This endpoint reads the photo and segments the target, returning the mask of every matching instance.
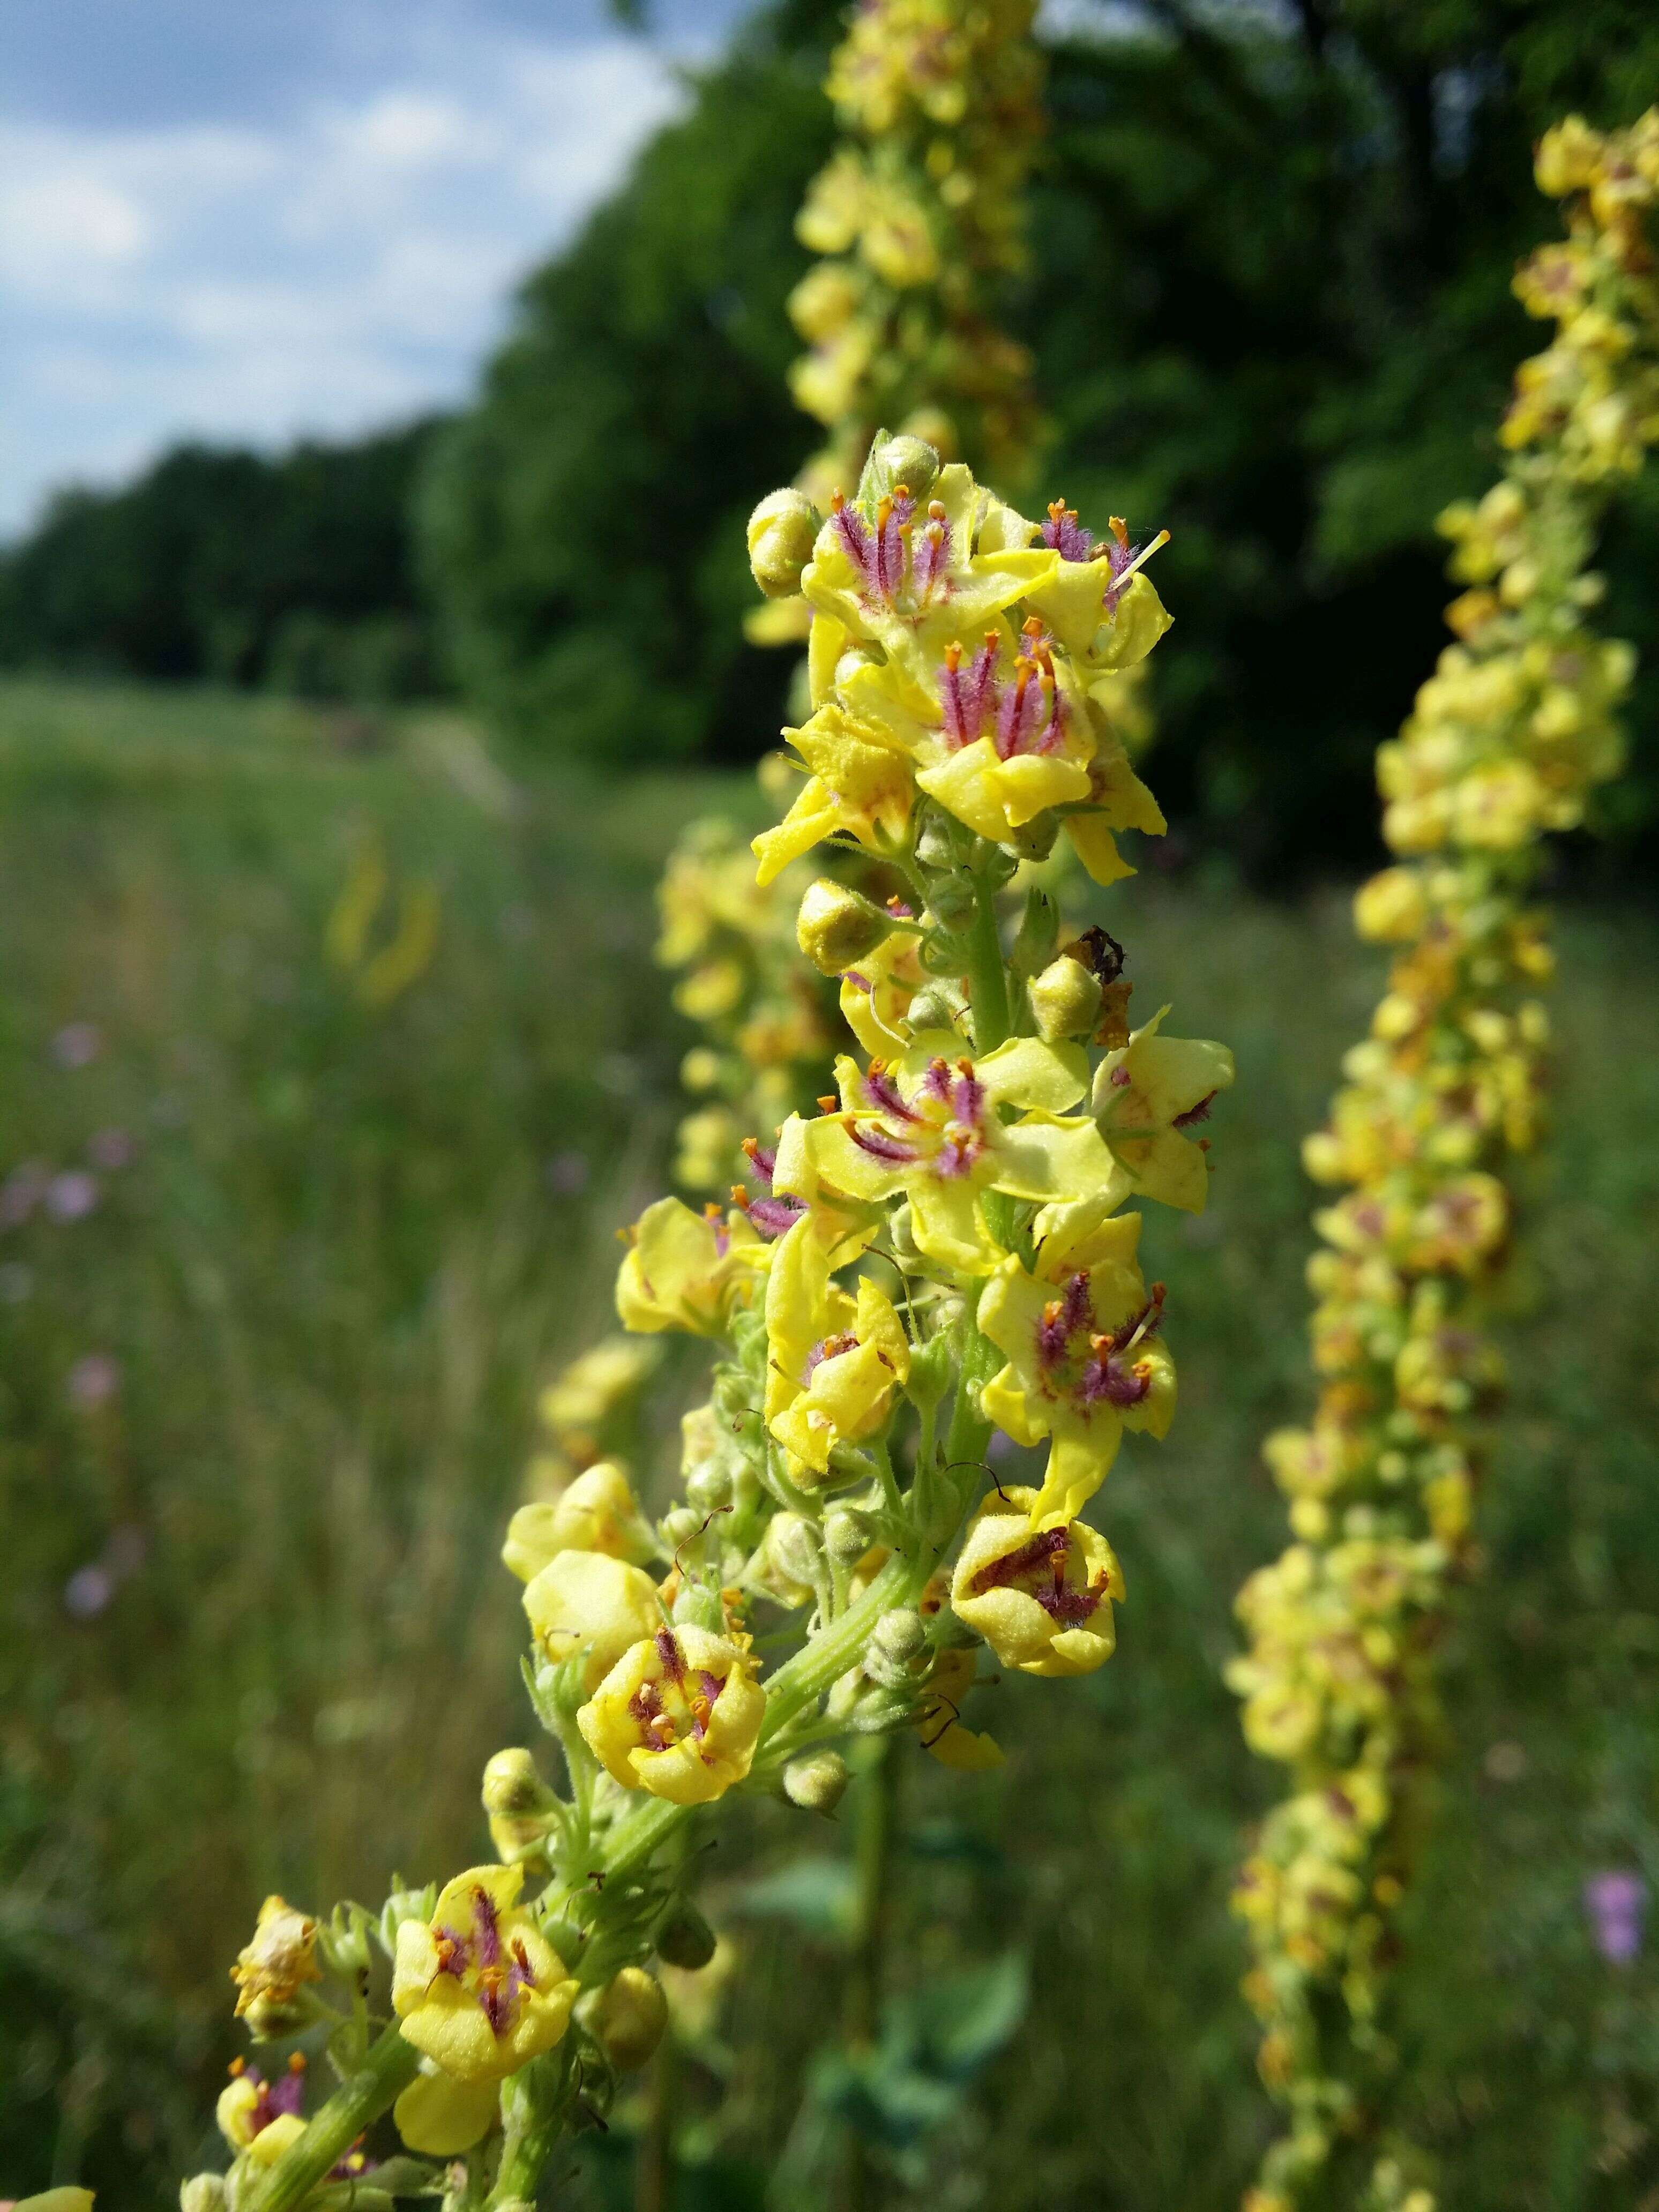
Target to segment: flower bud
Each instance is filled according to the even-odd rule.
[[[872,1534],[868,1516],[856,1510],[842,1507],[831,1510],[826,1516],[823,1528],[824,1546],[831,1559],[844,1567],[854,1565],[870,1547]]]
[[[641,1967],[630,1966],[621,1969],[603,1990],[592,1994],[579,2008],[583,2025],[599,2045],[612,2066],[620,2073],[633,2072],[647,2063],[659,2045],[667,2023],[667,2001],[659,1980]]]
[[[180,2185],[179,2195],[180,2212],[222,2212],[225,2203],[225,2183],[223,2175],[211,2172],[204,2172],[185,2179]]]
[[[1041,1038],[1051,1044],[1091,1033],[1099,1012],[1103,990],[1097,977],[1069,954],[1062,954],[1045,967],[1029,986],[1030,1000]]]
[[[764,1548],[781,1575],[793,1583],[812,1586],[820,1570],[822,1554],[816,1528],[803,1515],[781,1511],[769,1524]]]
[[[929,908],[945,930],[954,932],[965,928],[975,913],[975,896],[973,883],[966,878],[952,876],[930,890]]]
[[[731,1468],[715,1461],[701,1462],[686,1478],[684,1486],[687,1502],[690,1509],[704,1516],[720,1511],[732,1501],[733,1486]]]
[[[935,983],[917,993],[909,1002],[905,1017],[906,1022],[913,1030],[952,1028],[957,1008],[953,1002],[953,994],[944,983]]]
[[[547,1810],[554,1802],[552,1794],[539,1777],[532,1753],[524,1747],[507,1747],[492,1755],[484,1770],[482,1792],[483,1808],[489,1818],[524,1815]]]
[[[672,1917],[659,1935],[656,1946],[658,1955],[666,1963],[694,1972],[707,1966],[714,1955],[717,1939],[707,1919],[689,1899],[681,1899]]]
[[[838,975],[875,949],[892,931],[892,918],[873,902],[832,879],[820,877],[809,886],[802,899],[797,922],[797,940],[803,953],[824,975]]]
[[[875,500],[892,494],[902,485],[917,502],[925,501],[936,480],[941,465],[939,454],[933,447],[917,436],[902,434],[884,439],[872,446],[859,489],[860,498]]]
[[[799,591],[801,571],[810,558],[822,521],[816,509],[803,493],[793,487],[785,487],[764,497],[753,511],[747,526],[747,543],[751,568],[758,589],[769,599],[787,599]]]
[[[673,1509],[665,1516],[660,1526],[664,1540],[672,1548],[677,1548],[698,1534],[702,1526],[702,1516],[690,1507],[683,1505]]]
[[[909,1371],[904,1385],[906,1394],[920,1410],[926,1412],[937,1410],[955,1374],[955,1347],[948,1333],[931,1335],[923,1344],[911,1349]]]
[[[883,1614],[875,1626],[865,1660],[865,1669],[873,1680],[890,1689],[901,1687],[918,1671],[927,1649],[925,1627],[920,1614],[909,1607],[896,1607]]]
[[[838,1753],[827,1749],[794,1759],[783,1771],[783,1789],[789,1801],[799,1808],[827,1814],[834,1811],[846,1790],[849,1774],[845,1760]]]

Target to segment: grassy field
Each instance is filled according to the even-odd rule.
[[[0,1491],[6,1544],[0,1718],[0,2190],[85,2178],[117,2212],[167,2203],[167,2178],[211,2148],[201,2119],[230,2050],[225,1972],[261,1895],[380,1897],[393,1869],[424,1880],[477,1854],[482,1759],[531,1726],[516,1686],[519,1608],[494,1549],[532,1440],[538,1385],[607,1323],[615,1227],[660,1188],[683,1035],[649,960],[653,875],[682,821],[747,791],[691,776],[614,786],[504,775],[466,726],[436,715],[387,724],[233,699],[0,687]],[[907,1844],[889,1972],[895,1989],[1015,1949],[1030,1961],[1025,2023],[944,2127],[899,2158],[884,2201],[1009,2212],[1191,2212],[1231,2201],[1265,2136],[1224,1896],[1243,1828],[1265,1800],[1221,1680],[1237,1583],[1284,1539],[1258,1440],[1308,1400],[1302,1337],[1308,1206],[1296,1155],[1376,986],[1336,897],[1277,909],[1192,874],[1129,884],[1109,905],[1143,1006],[1237,1048],[1240,1081],[1217,1119],[1212,1211],[1155,1224],[1149,1270],[1168,1277],[1183,1407],[1170,1443],[1128,1452],[1097,1505],[1129,1575],[1117,1660],[1084,1685],[1008,1684],[986,1719],[1010,1751],[1001,1775],[970,1786],[907,1769]],[[1488,1565],[1451,1654],[1457,1741],[1407,1974],[1406,2122],[1444,2164],[1444,2202],[1463,2212],[1659,2208],[1659,1976],[1599,1959],[1579,1899],[1591,1872],[1634,1863],[1659,1883],[1659,1457],[1651,1316],[1659,1285],[1659,939],[1644,919],[1598,913],[1564,920],[1559,1147],[1532,1195],[1536,1239],[1514,1322],[1516,1390],[1485,1515]],[[711,1870],[710,1891],[748,1956],[719,2034],[686,2072],[681,2205],[748,2201],[795,2121],[802,2070],[839,1972],[832,1926],[746,1911],[754,1881],[804,1848],[799,1824],[762,1807]],[[564,2208],[617,2198],[626,2127],[558,2195]],[[360,948],[338,913],[380,865],[389,890]],[[427,960],[413,920],[435,891],[438,931]]]

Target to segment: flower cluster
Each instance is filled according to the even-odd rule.
[[[235,1971],[242,2017],[265,2040],[322,2028],[343,2087],[307,2116],[303,2067],[241,2069],[221,2102],[231,2172],[186,2185],[187,2212],[276,2212],[337,2202],[337,2176],[384,2196],[427,2189],[495,2210],[530,2200],[562,2134],[599,2120],[622,2074],[650,2057],[667,2012],[657,1966],[706,1966],[714,1942],[684,1889],[690,1823],[734,1790],[828,1812],[845,1787],[847,1738],[906,1735],[957,1770],[997,1764],[994,1738],[963,1717],[983,1661],[1048,1679],[1088,1673],[1111,1656],[1124,1577],[1106,1538],[1079,1518],[1129,1431],[1164,1435],[1176,1404],[1163,1285],[1143,1279],[1135,1199],[1201,1208],[1210,1172],[1200,1127],[1233,1070],[1223,1047],[1165,1036],[1162,1013],[1132,1031],[1122,949],[1098,927],[1062,945],[1058,913],[1036,887],[1009,943],[1002,895],[1063,830],[1100,881],[1126,873],[1113,833],[1162,825],[1097,699],[1155,643],[1167,620],[1120,532],[1097,541],[1061,504],[1030,524],[918,441],[879,439],[854,495],[805,532],[799,583],[813,611],[811,719],[789,736],[811,774],[783,823],[754,841],[767,878],[822,840],[874,852],[906,890],[881,907],[829,877],[807,885],[797,926],[860,1048],[837,1062],[835,1091],[744,1146],[749,1173],[722,1207],[659,1200],[631,1231],[615,1299],[625,1330],[562,1376],[544,1411],[574,1476],[540,1482],[509,1525],[502,1558],[522,1586],[531,1699],[562,1759],[556,1789],[522,1747],[489,1759],[483,1791],[495,1857],[433,1887],[319,1920],[270,1899]],[[714,1356],[708,1399],[683,1418],[680,1499],[653,1522],[612,1451],[640,1376],[626,1347],[672,1331],[705,1340]],[[1047,1455],[1039,1480],[999,1484],[986,1457],[994,1433]],[[406,2154],[370,2167],[363,2130],[390,2108]]]
[[[792,294],[789,312],[808,348],[789,373],[794,399],[830,431],[828,443],[802,470],[800,487],[818,506],[855,477],[878,423],[891,421],[1005,479],[1028,466],[1036,428],[1029,351],[997,326],[996,289],[1024,266],[1024,185],[1041,129],[1042,62],[1032,38],[1033,0],[862,0],[832,60],[826,88],[843,131],[840,145],[810,188],[796,228],[802,242],[822,258]],[[805,635],[808,611],[758,566],[757,577],[773,604],[750,617],[748,633],[756,642],[786,642]]]
[[[841,437],[827,464],[841,473],[861,457],[859,426],[866,438],[896,400],[941,410],[960,443],[995,471],[1023,460],[1030,435],[1030,355],[997,330],[987,313],[988,288],[1024,264],[1023,190],[1040,128],[1041,64],[1030,34],[1031,0],[863,0],[832,62],[827,85],[845,140],[814,182],[797,225],[803,243],[823,258],[791,299],[792,317],[811,349],[791,373],[797,403]]]
[[[1360,934],[1399,948],[1368,1038],[1351,1050],[1328,1126],[1306,1144],[1308,1171],[1337,1194],[1316,1218],[1322,1246],[1310,1263],[1313,1359],[1322,1385],[1312,1426],[1271,1437],[1266,1456],[1289,1502],[1295,1543],[1240,1594],[1250,1650],[1232,1668],[1251,1746],[1291,1769],[1291,1793],[1267,1819],[1236,1897],[1255,1957],[1245,1988],[1264,2025],[1261,2071],[1290,2108],[1290,2134],[1270,2152],[1250,2212],[1290,2212],[1337,2154],[1376,2157],[1376,2093],[1391,2058],[1378,2008],[1441,1729],[1435,1661],[1452,1585],[1467,1569],[1482,1421],[1503,1381],[1486,1320],[1515,1234],[1508,1164],[1539,1140],[1547,1016],[1535,994],[1552,973],[1546,919],[1532,902],[1541,833],[1579,823],[1588,796],[1620,763],[1617,706],[1632,672],[1630,648],[1599,639],[1587,624],[1601,585],[1587,567],[1604,508],[1659,436],[1659,299],[1650,244],[1659,193],[1659,110],[1607,138],[1573,118],[1547,135],[1537,154],[1540,188],[1568,201],[1568,238],[1524,264],[1516,289],[1530,312],[1559,325],[1552,344],[1521,368],[1502,434],[1510,459],[1493,490],[1442,518],[1463,592],[1447,611],[1454,636],[1401,733],[1378,757],[1385,836],[1397,859],[1358,895]],[[1386,2158],[1370,2177],[1371,2201],[1431,2205]]]
[[[681,1121],[674,1179],[687,1190],[725,1189],[739,1164],[742,1136],[757,1133],[770,1142],[787,1115],[811,1103],[835,1049],[846,1040],[830,983],[801,957],[796,942],[793,915],[806,881],[759,886],[748,848],[729,822],[709,817],[690,823],[672,854],[657,892],[661,927],[656,957],[664,966],[681,972],[672,998],[678,1010],[703,1030],[705,1038],[684,1055],[682,1085],[700,1103]]]

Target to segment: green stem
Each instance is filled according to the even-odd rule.
[[[854,2052],[873,2050],[880,2035],[884,1962],[890,1943],[893,1917],[892,1865],[898,1820],[898,1789],[901,1763],[892,1739],[878,1739],[867,1749],[868,1764],[859,1787],[856,1807],[857,1923],[844,1993],[843,2023],[847,2043]],[[874,2179],[867,2145],[856,2128],[850,2136],[847,2175],[848,2212],[865,2212],[872,2201]]]
[[[546,2165],[567,2130],[570,2097],[570,2044],[568,2040],[547,2059],[536,2062],[512,2084],[517,2108],[511,2112],[500,2166],[484,2207],[484,2212],[495,2212],[516,2200],[533,2203]]]
[[[247,2212],[285,2212],[301,2203],[329,2172],[368,2126],[390,2107],[419,2069],[420,2054],[393,2022],[369,2049],[363,2067],[343,2084],[308,2123],[302,2136],[278,2159],[251,2201]]]
[[[969,980],[975,1054],[983,1055],[1005,1042],[1012,1033],[1006,968],[997,920],[995,891],[984,877],[975,876],[974,917],[967,936],[969,952]]]

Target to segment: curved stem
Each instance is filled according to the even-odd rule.
[[[325,2179],[369,2124],[386,2111],[418,2071],[421,2056],[393,2021],[368,2051],[364,2066],[342,2086],[308,2123],[301,2137],[278,2159],[251,2200],[247,2212],[286,2212],[301,2203]]]

